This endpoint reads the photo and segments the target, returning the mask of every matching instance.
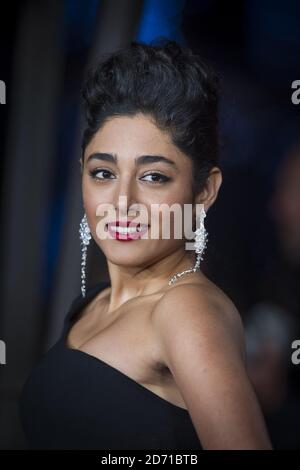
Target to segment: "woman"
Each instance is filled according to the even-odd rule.
[[[30,448],[166,449],[272,449],[256,396],[246,374],[244,337],[241,318],[231,300],[200,271],[200,264],[207,237],[203,221],[207,211],[216,199],[222,180],[218,162],[217,114],[218,108],[218,81],[213,71],[192,51],[172,41],[166,41],[155,46],[136,43],[101,60],[88,76],[83,90],[88,125],[83,135],[81,167],[83,200],[85,212],[80,231],[83,245],[82,276],[82,295],[75,299],[66,317],[62,337],[44,357],[25,384],[20,403],[21,417]],[[110,281],[85,289],[86,248],[92,236],[107,259]],[[173,212],[169,220],[161,210],[154,218],[154,208],[163,205],[169,208],[175,204],[181,208],[191,207],[193,231],[196,235],[196,252],[186,248],[186,231],[180,238],[173,235],[182,222]],[[163,229],[170,225],[170,236],[162,237]],[[103,206],[116,211],[105,217]]]

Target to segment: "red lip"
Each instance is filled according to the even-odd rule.
[[[109,226],[114,225],[112,226],[128,227],[128,226],[135,227],[139,225],[140,224],[132,221],[124,221],[118,220],[114,222],[111,222],[108,224]]]
[[[131,221],[118,221],[120,220],[113,222],[109,222],[107,225],[108,231],[112,237],[113,238],[121,241],[125,241],[138,240],[148,229],[149,225],[147,224],[142,224]],[[136,227],[141,225],[142,226],[140,231],[139,232],[131,233],[122,233],[114,231],[113,226],[126,227]]]
[[[149,225],[147,224],[140,224],[140,222],[128,221],[124,221],[118,220],[114,222],[110,222],[106,225],[110,227],[112,226],[129,227],[136,227],[140,225]]]

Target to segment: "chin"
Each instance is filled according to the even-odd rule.
[[[133,246],[132,248],[128,247],[130,243],[124,243],[124,246],[112,247],[104,247],[106,248],[100,247],[105,256],[108,261],[116,265],[132,267],[141,265],[142,263],[151,261],[149,258],[149,249],[148,252],[148,256],[146,256],[147,251],[145,247],[141,247]]]

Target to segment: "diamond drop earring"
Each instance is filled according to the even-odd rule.
[[[208,234],[204,226],[204,219],[206,215],[204,208],[203,208],[199,217],[199,224],[196,223],[195,239],[194,246],[196,254],[196,261],[194,267],[192,267],[179,273],[176,273],[169,281],[169,285],[174,284],[178,279],[184,275],[195,272],[200,269],[200,263],[203,258],[202,255],[207,246]]]
[[[89,245],[91,238],[91,234],[90,229],[88,225],[86,214],[84,214],[80,224],[80,228],[79,230],[81,243],[82,247],[81,266],[81,288],[82,296],[85,297],[86,289],[86,281],[85,283],[86,275],[86,266],[87,250],[87,246]]]

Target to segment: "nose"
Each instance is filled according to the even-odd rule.
[[[137,192],[135,184],[129,176],[128,178],[124,179],[120,179],[120,181],[116,188],[116,191],[114,197],[114,206],[116,211],[117,217],[127,217],[129,212],[132,211],[132,216],[136,216],[136,208],[138,204],[137,197]]]

